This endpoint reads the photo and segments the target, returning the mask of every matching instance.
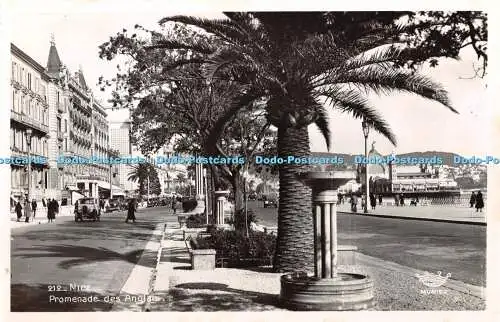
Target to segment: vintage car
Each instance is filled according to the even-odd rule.
[[[106,204],[105,208],[105,212],[107,213],[115,211],[119,211],[122,210],[122,202],[118,199],[110,199],[108,203]]]
[[[95,198],[83,198],[78,200],[75,209],[74,214],[75,218],[75,222],[87,220],[100,221],[100,215],[99,200]]]

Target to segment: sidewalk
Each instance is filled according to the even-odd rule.
[[[377,206],[375,210],[368,209],[368,214],[364,213],[362,208],[359,205],[356,213],[351,212],[350,206],[347,202],[344,204],[338,205],[337,208],[338,213],[346,213],[356,215],[378,216],[379,217],[420,220],[445,222],[456,223],[480,225],[486,225],[486,216],[487,210],[483,208],[483,212],[478,212],[473,208],[460,207],[424,206],[410,206],[408,205],[403,207],[389,206]]]
[[[169,223],[163,240],[152,293],[157,300],[150,303],[148,311],[282,311],[278,303],[280,290],[280,274],[271,272],[271,267],[249,269],[219,268],[209,271],[191,271],[190,256],[182,237],[182,230],[178,229],[174,223]],[[372,310],[485,310],[484,289],[476,286],[468,285],[459,281],[449,280],[439,289],[439,295],[431,292],[436,290],[425,287],[414,274],[424,272],[361,254],[356,254],[356,265],[339,265],[339,270],[345,272],[369,274],[374,280],[375,288],[375,305]]]
[[[30,222],[28,223],[25,222],[25,216],[21,217],[20,222],[17,222],[17,217],[15,213],[10,213],[11,230],[12,229],[24,227],[28,225],[33,225],[44,224],[48,223],[47,214],[47,207],[42,207],[36,210],[36,218],[30,217]],[[61,206],[60,211],[58,215],[56,215],[56,222],[58,217],[62,217],[73,216],[73,206]]]

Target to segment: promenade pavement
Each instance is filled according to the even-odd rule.
[[[363,209],[358,204],[357,213],[351,212],[350,205],[347,203],[336,206],[339,213],[347,213],[357,215],[364,215],[384,217],[391,217],[403,219],[425,220],[430,221],[450,222],[468,224],[486,225],[487,210],[485,209],[481,212],[476,212],[476,209],[472,208],[452,206],[435,206],[431,205],[427,206],[422,205],[414,206],[409,206],[409,205],[401,207],[382,205],[384,206],[377,206],[375,210],[368,209],[368,214],[365,214]]]

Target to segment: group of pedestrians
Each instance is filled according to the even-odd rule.
[[[476,212],[482,212],[482,210],[484,207],[484,200],[481,191],[478,191],[477,194],[474,192],[472,192],[470,200],[470,208],[476,208]]]
[[[18,222],[20,222],[23,215],[24,210],[25,222],[28,223],[36,218],[36,212],[38,208],[38,203],[34,198],[31,202],[26,198],[23,205],[20,200],[16,203],[15,210]],[[49,222],[53,222],[56,216],[59,212],[59,203],[54,199],[49,199],[46,201],[43,198],[42,201],[44,207],[47,207],[47,217]]]

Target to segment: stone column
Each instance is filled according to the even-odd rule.
[[[215,222],[217,226],[221,226],[225,224],[224,211],[224,207],[226,200],[226,196],[228,193],[228,191],[215,191],[215,196],[217,201],[215,213]]]
[[[337,190],[330,187],[326,184],[317,183],[313,188],[313,207],[314,211],[313,216],[314,227],[315,263],[315,277],[320,278],[337,278],[337,273],[336,269],[337,263],[337,216],[336,212],[337,194]]]
[[[89,182],[85,182],[84,184],[84,188],[85,194],[91,193],[90,192],[90,186],[89,188],[90,183]],[[86,197],[89,197],[89,195],[86,195]]]

